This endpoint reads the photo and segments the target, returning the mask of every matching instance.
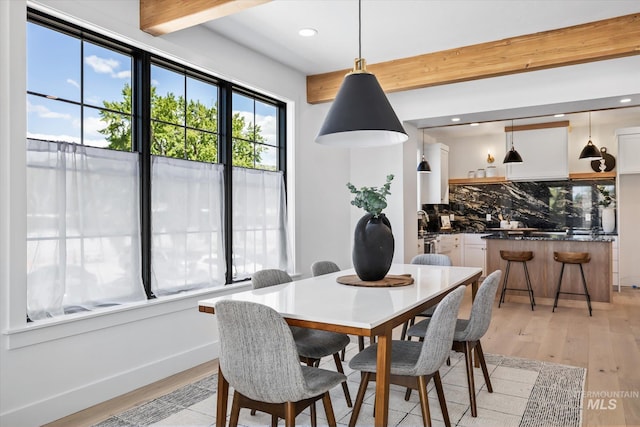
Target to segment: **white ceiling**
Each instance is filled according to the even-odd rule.
[[[362,0],[362,55],[369,64],[564,27],[640,12],[640,1],[636,0]],[[273,0],[267,3],[203,24],[208,29],[308,75],[351,68],[358,53],[358,0]],[[557,112],[547,106],[539,111],[505,112],[490,112],[471,120],[486,121],[517,117],[530,117]],[[604,108],[619,107],[618,100],[598,100],[578,106],[554,106],[561,112],[589,111]],[[427,121],[416,121],[417,127],[431,127],[444,125],[451,118],[431,118]],[[304,38],[298,34],[299,29],[308,27],[318,30],[316,37]],[[634,105],[640,105],[640,96],[634,95]]]
[[[585,23],[640,12],[640,1],[636,0],[362,0],[362,55],[370,64],[406,57]],[[267,3],[203,24],[209,29],[308,75],[351,68],[358,53],[358,0],[273,0]],[[305,38],[298,35],[299,30],[307,26],[319,31],[315,37]]]

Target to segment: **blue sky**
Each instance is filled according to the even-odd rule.
[[[81,107],[61,100],[80,102],[82,79],[84,79],[84,103],[90,106],[102,107],[104,101],[121,101],[124,84],[131,84],[132,61],[128,56],[60,33],[33,23],[27,23],[27,50],[27,90],[47,95],[47,98],[31,95],[27,97],[28,119],[28,137],[58,141],[67,141],[101,147],[108,145],[101,133],[97,132],[105,126],[100,120],[97,108],[84,107],[84,139],[81,141]],[[255,102],[255,114],[253,99],[234,93],[233,110],[243,115],[247,122],[255,122],[261,127],[263,135],[270,144],[275,144],[277,127],[275,107],[261,102]],[[152,82],[161,96],[170,92],[184,96],[184,77],[154,65],[152,69]],[[197,100],[210,107],[217,101],[217,87],[192,78],[187,78],[187,98]],[[275,164],[275,159],[265,159],[266,162]],[[84,66],[84,75],[80,72]]]

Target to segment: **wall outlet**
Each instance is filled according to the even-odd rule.
[[[454,221],[455,219],[455,214],[452,213],[449,215],[450,221]]]
[[[590,222],[591,220],[591,214],[587,213],[586,215],[585,213],[585,221]]]
[[[491,214],[486,214],[485,220],[488,222],[490,222],[492,219]]]

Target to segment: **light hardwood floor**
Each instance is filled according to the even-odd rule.
[[[594,306],[593,317],[589,317],[585,303],[575,302],[563,304],[552,313],[552,301],[539,299],[535,311],[531,311],[528,300],[507,296],[506,302],[499,308],[496,300],[490,329],[482,340],[484,352],[534,359],[587,368],[583,422],[583,426],[640,426],[640,397],[617,397],[615,393],[640,393],[640,289],[623,288],[621,293],[614,292],[613,304],[598,304]],[[46,427],[76,426],[90,426],[132,407],[153,399],[217,371],[217,362],[215,360],[46,425]],[[461,312],[461,317],[470,311],[471,300],[468,290]],[[614,404],[615,408],[607,409]]]

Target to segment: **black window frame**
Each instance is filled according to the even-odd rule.
[[[286,103],[281,101],[189,66],[111,38],[31,8],[27,8],[27,21],[94,44],[132,56],[132,79],[131,150],[139,154],[140,168],[140,188],[142,280],[148,300],[156,297],[151,290],[151,156],[151,65],[157,65],[218,86],[218,162],[224,166],[224,207],[223,216],[226,264],[225,285],[235,282],[233,278],[232,234],[232,172],[233,168],[232,159],[232,96],[235,91],[253,99],[276,107],[278,140],[277,170],[282,172],[285,178],[285,192],[287,171],[286,165],[287,149],[286,126]],[[35,94],[43,97],[47,94]],[[34,94],[27,91],[26,95]]]

